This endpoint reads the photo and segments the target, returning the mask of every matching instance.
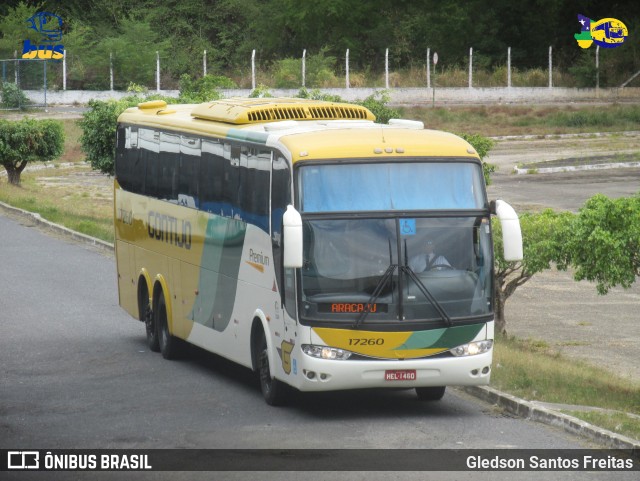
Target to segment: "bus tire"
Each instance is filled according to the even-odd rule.
[[[172,360],[178,358],[180,354],[181,348],[180,340],[171,334],[169,330],[167,317],[166,304],[163,293],[160,293],[156,304],[156,308],[154,311],[155,322],[157,329],[157,334],[160,351],[164,359]]]
[[[270,406],[280,406],[285,404],[287,396],[287,387],[285,384],[271,376],[266,337],[263,330],[261,330],[256,346],[256,350],[255,357],[257,361],[257,369],[262,393],[265,400]]]
[[[149,298],[147,288],[143,287],[140,291],[138,301],[139,319],[144,322],[145,326],[147,345],[152,352],[160,352],[160,347],[158,337],[158,333],[155,318]]]
[[[441,400],[445,393],[446,386],[434,386],[432,387],[419,387],[415,388],[417,396],[420,401],[437,401]]]

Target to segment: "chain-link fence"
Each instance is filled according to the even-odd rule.
[[[0,60],[0,67],[2,86],[0,106],[0,110],[17,110],[29,107],[47,107],[47,92],[50,88],[51,82],[60,76],[62,67],[59,61],[19,59]],[[41,94],[29,100],[24,93],[25,90],[41,92]]]

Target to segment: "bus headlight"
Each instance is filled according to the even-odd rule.
[[[484,340],[470,343],[459,346],[450,350],[453,355],[457,357],[465,356],[469,356],[481,354],[487,352],[491,349],[493,344],[493,340]]]
[[[301,346],[304,353],[310,356],[323,359],[338,360],[346,360],[351,356],[351,352],[340,349],[330,347],[326,346],[310,345],[305,344]]]

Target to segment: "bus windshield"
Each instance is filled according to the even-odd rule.
[[[321,220],[304,220],[304,264],[301,278],[302,290],[301,321],[319,320],[353,322],[366,310],[366,325],[403,321],[433,321],[439,324],[476,319],[491,313],[492,266],[489,218],[484,216],[424,218],[384,218]]]
[[[300,168],[300,200],[301,210],[308,213],[323,212],[413,210],[435,210],[446,209],[465,210],[486,208],[486,197],[484,191],[484,185],[480,163],[467,161],[389,162],[311,165],[305,165]]]

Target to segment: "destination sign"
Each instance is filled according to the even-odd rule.
[[[371,313],[384,313],[388,312],[388,305],[375,303],[371,304],[363,303],[339,302],[341,303],[322,303],[318,304],[318,312],[331,313],[359,313],[367,311]]]

